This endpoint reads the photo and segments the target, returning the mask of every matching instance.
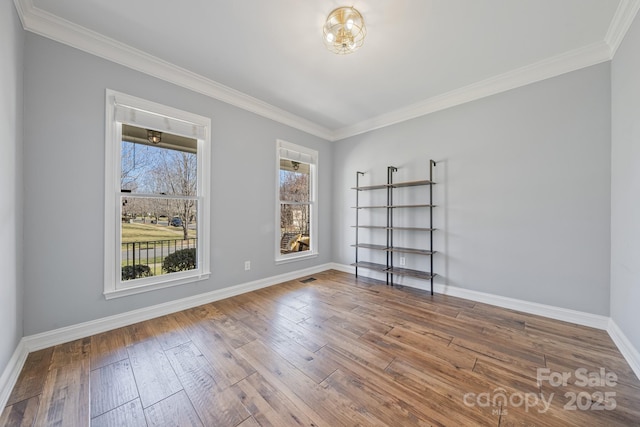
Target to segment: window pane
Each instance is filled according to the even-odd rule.
[[[281,204],[280,220],[281,222],[281,243],[280,241],[281,254],[285,254],[293,252],[298,252],[310,250],[310,235],[309,231],[310,221],[310,205],[299,205]]]
[[[121,197],[121,259],[122,281],[195,269],[197,265],[197,199],[179,199],[140,197],[128,195]]]
[[[121,159],[121,189],[127,192],[136,193],[193,196],[197,195],[197,140],[174,135],[164,132],[156,132],[128,125],[122,125]]]
[[[280,169],[279,173],[280,179],[280,200],[292,202],[310,202],[310,164],[298,162],[284,159],[280,159]]]

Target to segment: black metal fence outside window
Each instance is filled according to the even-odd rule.
[[[181,250],[197,248],[197,238],[190,238],[186,239],[173,239],[136,242],[122,243],[121,248],[121,265],[123,269],[129,268],[133,271],[140,270],[135,266],[148,266],[151,274],[147,275],[157,275],[164,274],[162,267],[162,263],[167,256]],[[127,277],[128,280],[135,277]],[[139,277],[136,273],[135,278]]]

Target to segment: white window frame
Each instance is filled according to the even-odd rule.
[[[275,263],[279,264],[302,260],[319,256],[318,255],[318,193],[317,189],[319,160],[317,151],[309,148],[282,140],[277,140],[276,142],[275,205]],[[281,237],[280,230],[281,201],[280,198],[280,162],[281,158],[292,160],[299,160],[302,162],[310,164],[310,177],[311,181],[310,190],[310,248],[306,251],[287,254],[281,254],[280,241]]]
[[[116,298],[207,279],[210,275],[210,148],[211,119],[108,89],[106,93],[105,126],[105,217],[104,294],[106,299]],[[197,198],[198,202],[197,217],[197,232],[198,244],[196,269],[187,271],[125,281],[121,281],[121,198],[120,178],[121,160],[122,128],[123,123],[197,139]]]

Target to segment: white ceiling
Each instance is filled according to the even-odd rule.
[[[611,59],[640,6],[637,0],[357,0],[350,4],[335,0],[315,1],[290,0],[14,0],[26,29],[156,76],[329,139],[339,139],[566,72]],[[321,38],[323,21],[333,8],[351,4],[363,13],[368,32],[363,48],[353,54],[341,57],[326,50]]]

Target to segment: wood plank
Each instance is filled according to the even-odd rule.
[[[323,348],[328,348],[345,357],[365,366],[382,371],[391,363],[394,357],[391,353],[381,348],[366,341],[358,339],[350,339],[344,336],[338,337],[330,337],[328,345]]]
[[[216,307],[228,316],[232,317],[236,320],[241,320],[246,317],[252,314],[250,310],[245,307],[245,303],[246,299],[242,298],[244,295],[238,295],[238,296],[217,301],[216,302]]]
[[[149,407],[144,410],[145,416],[149,427],[162,426],[189,427],[202,427],[203,425],[191,403],[184,391],[181,391]]]
[[[291,322],[284,318],[279,318],[276,322],[260,313],[257,313],[241,320],[243,323],[258,333],[262,337],[269,339],[276,339],[280,336],[285,336],[299,344],[310,351],[315,352],[326,344],[326,338],[298,324]]]
[[[153,335],[160,344],[160,347],[164,350],[172,348],[190,341],[190,339],[184,330],[181,325],[184,321],[182,313],[176,313],[163,316],[143,322],[149,329]]]
[[[478,359],[473,369],[473,372],[490,381],[495,383],[498,387],[513,390],[519,393],[530,393],[536,394],[541,391],[536,380],[528,375],[524,374],[516,368],[510,369],[505,368],[504,364],[492,363],[487,360]]]
[[[502,316],[500,310],[479,312],[478,310],[465,310],[458,313],[458,319],[481,325],[484,327],[494,328],[498,327],[502,330],[507,329],[513,331],[525,331],[526,322],[521,319],[514,319],[508,316]]]
[[[233,386],[238,397],[247,410],[251,413],[252,417],[257,423],[263,427],[295,426],[304,425],[299,423],[298,416],[285,406],[283,411],[282,404],[280,406],[280,412],[269,403],[249,382],[247,378]],[[259,376],[258,374],[254,374],[249,378]],[[314,423],[306,424],[312,426]],[[290,404],[291,408],[294,405]]]
[[[336,370],[325,382],[326,385],[335,389],[343,396],[359,407],[365,408],[378,421],[383,425],[399,425],[428,426],[430,424],[409,408],[402,399],[405,396],[394,393],[389,393],[387,389],[381,389],[358,379],[354,379],[351,373],[346,374],[341,370]]]
[[[252,417],[250,417],[248,418],[236,427],[261,427],[259,423]]]
[[[285,337],[279,337],[275,339],[263,339],[262,342],[266,344],[270,349],[282,357],[318,384],[337,369],[337,365],[331,361],[317,356],[316,354],[301,346],[296,342]]]
[[[23,427],[29,427],[33,426],[35,422],[39,404],[40,396],[35,396],[30,398],[29,398],[5,407],[4,411],[0,415],[0,426]]]
[[[208,324],[217,331],[226,343],[234,349],[242,346],[258,338],[258,335],[244,324],[232,317],[226,316],[222,319]]]
[[[49,370],[71,366],[75,363],[81,361],[90,360],[90,355],[91,337],[88,337],[55,346],[52,356]]]
[[[547,350],[545,354],[548,361],[561,364],[565,361],[569,361],[577,367],[583,367],[596,370],[600,367],[604,367],[617,373],[621,381],[633,386],[640,386],[640,382],[633,371],[624,358],[620,353],[612,354],[607,351],[604,352],[595,350],[588,345],[581,347],[566,342],[561,345],[554,345],[552,349]]]
[[[90,382],[91,380],[91,417],[93,418],[102,414],[110,411],[128,402],[138,398],[138,391],[129,360],[127,359],[91,371]]]
[[[285,426],[303,426],[312,427],[318,425],[310,416],[315,414],[307,414],[304,407],[300,408],[287,398],[281,391],[269,384],[260,374],[256,373],[234,385],[235,389],[244,406],[248,409],[259,424],[265,427],[270,425],[274,427]]]
[[[296,311],[308,305],[308,302],[305,302],[303,295],[299,292],[291,292],[293,290],[305,292],[304,287],[300,280],[284,282],[282,286],[270,287],[260,289],[255,291],[255,294],[260,296],[260,297],[278,304],[286,306]]]
[[[399,296],[395,296],[391,298],[387,298],[384,304],[389,307],[396,308],[403,311],[410,310],[417,310],[424,311],[454,318],[460,315],[463,311],[458,307],[450,307],[433,302],[429,300],[403,298]]]
[[[545,363],[544,354],[533,350],[512,346],[504,342],[497,342],[478,333],[475,339],[454,337],[452,343],[468,349],[485,356],[500,360],[506,363],[514,363],[518,362],[526,366],[537,367],[542,367]]]
[[[235,349],[230,346],[212,325],[208,319],[198,321],[192,318],[192,313],[187,313],[187,318],[193,322],[188,328],[188,332],[192,340],[193,347],[207,359],[212,368],[212,374],[217,384],[224,388],[231,386],[254,372],[254,368],[240,357]],[[185,345],[178,347],[178,349],[185,348]]]
[[[90,360],[86,359],[52,369],[47,376],[38,410],[36,423],[40,425],[88,425],[90,421],[90,404],[89,400]]]
[[[205,426],[235,426],[251,416],[229,386],[223,388],[216,384],[215,376],[219,375],[215,369],[192,342],[169,350],[168,355],[172,365],[182,384],[187,395],[200,419]]]
[[[440,361],[444,361],[450,364],[453,369],[466,369],[471,370],[475,364],[477,358],[473,355],[467,352],[461,352],[449,347],[447,341],[437,336],[421,335],[413,333],[410,331],[402,328],[396,327],[388,335],[382,335],[372,332],[365,334],[360,340],[378,348],[392,356],[410,360],[422,361],[426,362],[426,359],[431,359],[436,358]]]
[[[37,424],[50,425],[88,425],[90,418],[90,404],[89,400],[90,378],[90,337],[55,346],[51,360],[51,366],[46,378],[36,418]]]
[[[154,339],[147,339],[130,346],[127,349],[131,365],[137,386],[143,408],[148,407],[161,400],[181,390],[182,386],[163,351],[159,342]]]
[[[155,336],[154,332],[149,328],[149,323],[142,322],[131,325],[122,328],[125,344],[127,347],[150,340],[154,340]]]
[[[8,399],[7,406],[29,399],[42,393],[44,384],[51,361],[54,349],[53,346],[49,348],[33,352],[29,354],[13,389]]]
[[[299,408],[304,408],[305,412],[321,426],[354,425],[372,425],[369,418],[360,414],[352,408],[348,407],[348,401],[338,402],[339,397],[316,384],[281,357],[272,353],[260,340],[256,340],[239,349],[244,358],[256,367],[257,372],[280,391]]]
[[[469,393],[480,394],[498,388],[495,383],[469,370],[459,369],[453,371],[448,363],[433,358],[424,363],[418,361],[399,359],[394,360],[384,372],[393,378],[395,382],[421,395],[428,395],[437,393],[457,403],[464,402],[465,394]]]
[[[435,425],[490,425],[494,422],[486,422],[486,415],[474,410],[468,411],[450,396],[435,393],[431,390],[423,394],[418,394],[413,390],[394,380],[389,374],[358,363],[335,352],[330,347],[325,347],[320,352],[332,358],[341,364],[343,371],[352,375],[354,379],[370,385],[375,390],[384,390],[387,394],[395,396],[402,400],[397,403],[404,408],[409,409],[418,417]]]
[[[135,400],[120,406],[91,420],[91,427],[111,427],[115,426],[130,427],[147,427],[147,424],[140,400],[136,398]]]
[[[316,304],[326,298],[330,297],[336,291],[324,286],[314,286],[314,282],[301,283],[300,281],[296,282],[289,281],[278,285],[277,287],[287,291],[286,295],[288,299],[294,299],[300,302],[303,306],[296,308],[302,312],[304,309]],[[322,283],[322,272],[317,275],[313,275],[318,279],[317,281]]]
[[[96,369],[128,358],[128,354],[126,351],[125,331],[121,328],[117,329],[91,336],[91,370]]]
[[[249,309],[254,315],[259,314],[266,317],[271,318],[275,316],[280,316],[293,323],[297,323],[306,319],[307,317],[303,312],[293,309],[285,305],[263,298],[253,298],[245,304],[245,307]]]

